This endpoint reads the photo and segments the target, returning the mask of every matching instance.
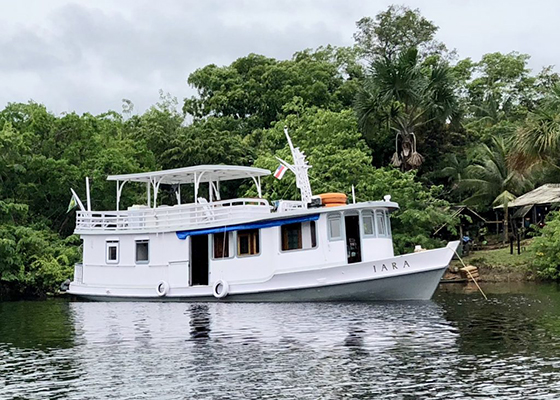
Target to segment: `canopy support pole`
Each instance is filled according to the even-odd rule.
[[[124,186],[124,184],[128,181],[124,181],[121,183],[117,179],[117,187],[116,210],[119,211],[120,209],[120,199],[122,194],[122,190]]]
[[[154,183],[154,203],[153,207],[154,209],[157,208],[157,199],[158,195],[159,187],[163,178],[162,176],[157,182],[155,180]]]
[[[85,178],[86,182],[86,193],[87,207],[87,211],[90,212],[91,210],[91,204],[90,191],[89,178],[87,177]]]
[[[196,172],[194,175],[195,193],[195,204],[198,203],[198,191],[200,183],[205,172],[204,170],[199,176]]]
[[[257,178],[253,176],[251,176],[256,186],[259,199],[260,198],[262,198],[261,186],[260,181],[260,177]]]
[[[216,181],[215,190],[216,198],[219,202],[221,200],[220,193],[220,189],[219,180]]]
[[[197,174],[195,171],[194,176],[194,203],[196,204],[198,201],[198,187],[197,178]]]

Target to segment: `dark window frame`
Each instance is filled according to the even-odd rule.
[[[236,232],[236,251],[237,257],[246,257],[257,256],[261,254],[260,243],[260,229],[249,229],[245,230],[240,230]],[[241,253],[241,244],[240,239],[247,238],[247,253]]]

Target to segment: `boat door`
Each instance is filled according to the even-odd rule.
[[[190,251],[190,286],[201,285],[208,285],[209,279],[209,258],[208,235],[195,235],[190,237],[191,242]]]
[[[361,247],[360,236],[359,215],[346,215],[345,218],[346,245],[347,251],[347,257],[348,263],[355,263],[361,261]]]

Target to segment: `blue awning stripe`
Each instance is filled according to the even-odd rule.
[[[176,233],[178,238],[182,240],[186,239],[189,236],[202,235],[227,232],[239,230],[256,229],[260,229],[273,227],[302,222],[315,221],[319,219],[319,214],[314,214],[305,216],[283,219],[270,220],[255,222],[251,223],[220,227],[202,229],[186,231],[177,231]]]

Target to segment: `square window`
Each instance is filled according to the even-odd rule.
[[[378,236],[383,237],[387,237],[386,219],[384,211],[380,210],[378,210],[374,213],[376,213],[377,230]]]
[[[365,211],[366,212],[362,212],[362,216],[363,230],[364,236],[373,236],[375,235],[374,224],[373,214],[371,212]]]
[[[256,255],[260,253],[259,242],[259,229],[251,229],[249,230],[243,230],[237,232],[237,255],[240,256]]]
[[[149,240],[137,240],[136,243],[136,262],[139,263],[147,263],[149,260]]]
[[[329,215],[328,220],[329,239],[332,240],[337,240],[342,239],[341,219],[340,215]]]
[[[302,223],[294,223],[292,224],[282,225],[281,229],[282,237],[282,250],[285,251],[301,249],[303,248],[302,243]]]
[[[109,263],[118,263],[119,259],[118,260],[119,254],[119,241],[109,240],[110,241],[106,241],[106,262]]]
[[[215,259],[228,258],[230,257],[229,240],[229,235],[231,234],[227,233],[219,233],[213,235],[213,256]]]

